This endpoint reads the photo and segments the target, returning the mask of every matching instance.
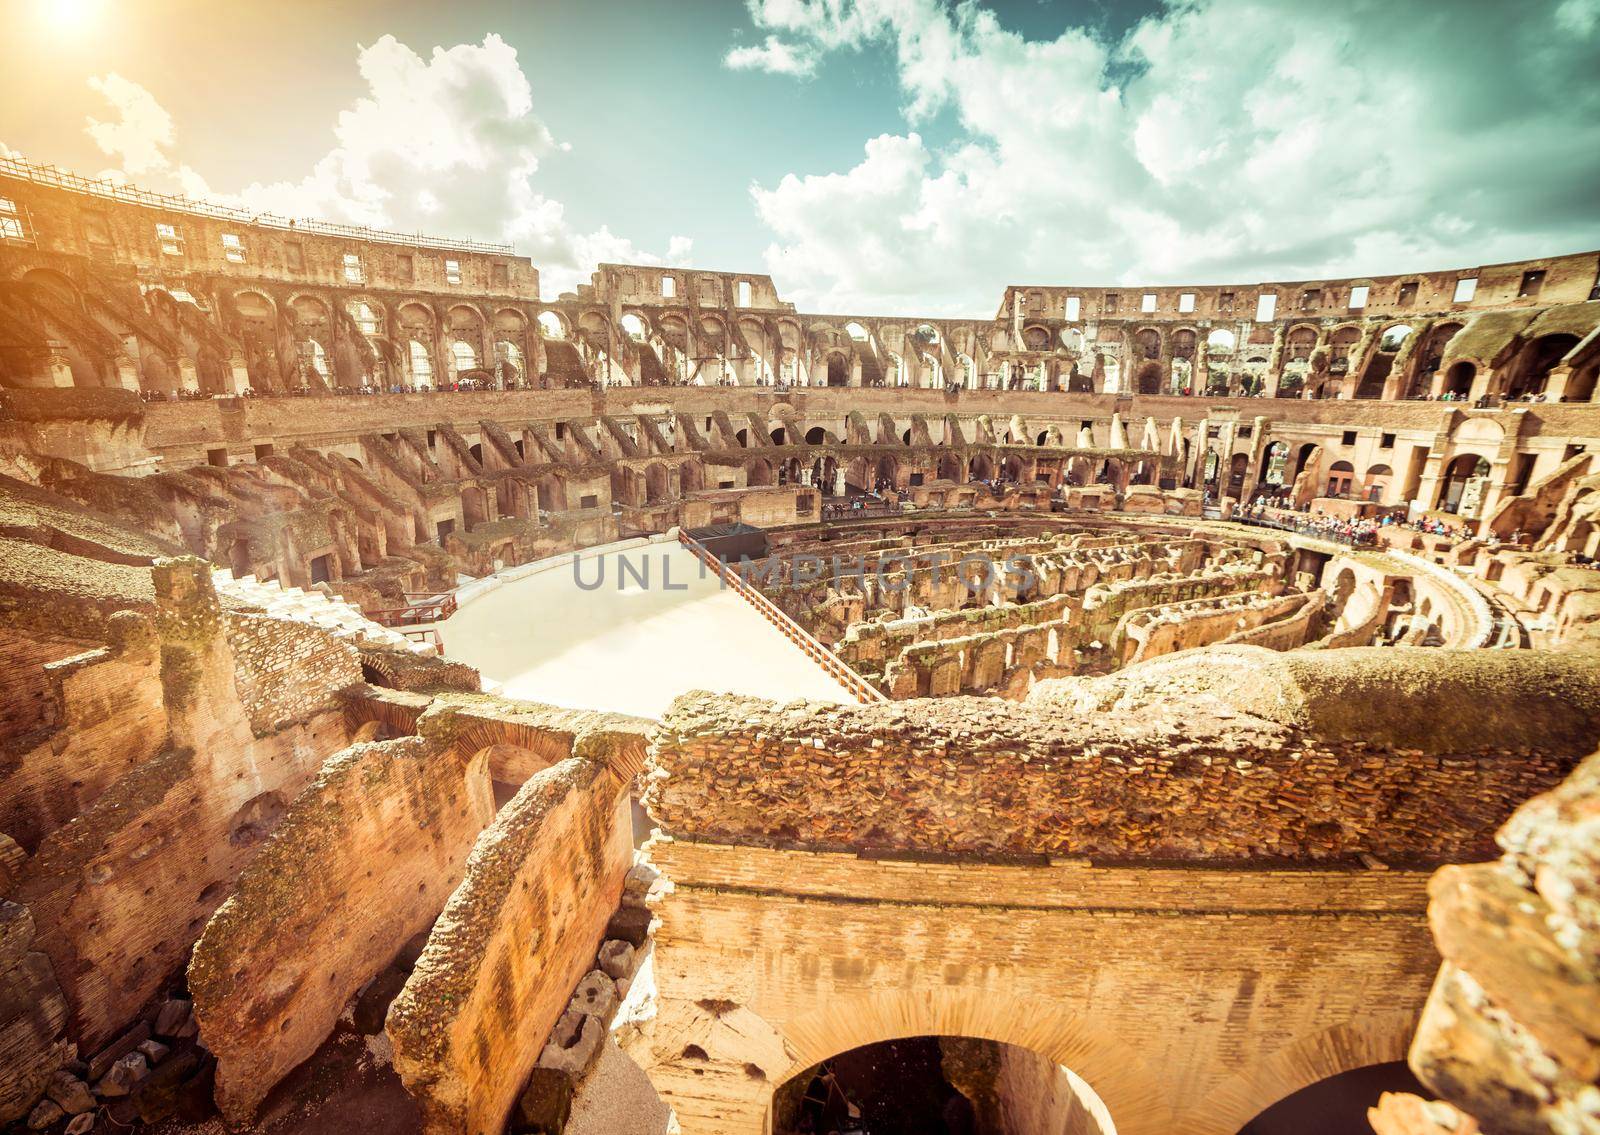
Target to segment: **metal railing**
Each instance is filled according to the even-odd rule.
[[[859,675],[819,641],[802,628],[738,573],[729,568],[715,555],[680,529],[678,535],[680,543],[716,574],[723,584],[745,599],[771,624],[794,643],[863,704],[888,702],[888,698]]]
[[[436,628],[429,627],[420,629],[404,630],[400,632],[405,638],[411,641],[425,643],[431,646],[436,655],[444,655],[444,648],[441,636]]]
[[[178,195],[163,194],[101,179],[88,177],[48,164],[33,163],[14,157],[0,157],[0,175],[73,192],[139,205],[270,228],[427,248],[466,251],[513,256],[515,247],[509,243],[449,239],[312,220],[299,220],[200,201]]]
[[[407,606],[366,612],[367,617],[382,626],[394,628],[434,623],[445,620],[457,611],[457,601],[454,594],[434,595],[406,593]]]
[[[1376,533],[1346,534],[1324,528],[1309,520],[1292,522],[1263,516],[1251,516],[1238,511],[1230,518],[1233,522],[1283,531],[1312,537],[1352,547],[1364,548],[1377,546]]]

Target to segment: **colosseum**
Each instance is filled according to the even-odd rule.
[[[262,217],[5,159],[0,171],[0,629],[6,649],[0,770],[0,1124],[19,1131],[665,1135],[952,1132],[992,1135],[1577,1135],[1600,1130],[1600,754],[1600,615],[1600,252],[1393,276],[1166,287],[1016,284],[971,318],[799,312],[767,275],[605,263],[576,291],[541,300],[539,266],[509,248]]]

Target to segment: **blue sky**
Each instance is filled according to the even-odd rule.
[[[498,3],[126,0],[6,0],[22,10],[11,73],[0,81],[0,142],[30,158],[278,211],[517,242],[558,289],[585,275],[596,259],[644,259],[774,273],[784,294],[811,309],[986,313],[1007,282],[1206,282],[1444,267],[1600,246],[1600,0],[1420,3],[1187,0],[1169,5],[1085,0],[954,5],[940,0],[692,0],[675,3]]]

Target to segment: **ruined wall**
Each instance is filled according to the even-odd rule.
[[[0,898],[0,1124],[27,1113],[53,1074],[73,1053],[70,1042],[63,1037],[68,1009],[47,956],[35,950],[35,927],[29,908]]]
[[[673,703],[653,740],[651,762],[663,775],[649,783],[646,803],[668,832],[698,839],[786,846],[910,849],[977,854],[1221,860],[1327,860],[1365,853],[1389,860],[1436,862],[1482,855],[1495,828],[1519,801],[1556,783],[1600,735],[1600,659],[1557,656],[1499,661],[1478,654],[1390,650],[1281,655],[1249,646],[1177,654],[1187,686],[1157,660],[1081,687],[1068,680],[1041,683],[1022,706],[965,698],[849,708],[691,693]],[[1102,711],[1143,682],[1183,691],[1139,714]],[[1242,658],[1241,690],[1200,697],[1195,686]],[[1511,721],[1498,709],[1509,703],[1522,711]],[[1080,709],[1065,690],[1088,699]]]
[[[83,1051],[93,1051],[125,1024],[182,964],[193,942],[289,799],[304,785],[324,756],[347,743],[345,722],[329,690],[325,708],[296,726],[262,738],[254,735],[235,686],[235,668],[207,564],[187,559],[159,563],[153,572],[156,601],[154,632],[160,643],[159,673],[168,728],[160,751],[118,775],[77,816],[48,834],[20,872],[13,898],[29,907],[37,927],[36,949],[48,955],[71,1010],[71,1034]]]
[[[1596,825],[1596,801],[1600,799],[1600,754],[1588,759],[1563,785],[1521,806],[1498,835],[1505,854],[1496,862],[1443,868],[1430,883],[1429,919],[1443,962],[1410,1051],[1410,1063],[1423,1082],[1490,1131],[1504,1135],[1558,1135],[1595,1129],[1594,1085],[1600,1061],[1600,985],[1593,964],[1600,935],[1600,846]]]
[[[457,882],[473,841],[495,812],[485,760],[471,763],[453,747],[415,737],[354,746],[330,758],[238,881],[237,890],[208,923],[189,965],[189,982],[202,1037],[218,1059],[216,1098],[225,1115],[246,1122],[273,1083],[317,1049],[350,996],[390,961],[406,939],[428,928]]]
[[[530,777],[482,836],[467,863],[461,885],[450,898],[410,979],[390,1010],[387,1026],[401,1080],[422,1105],[426,1130],[433,1135],[471,1135],[499,1131],[577,981],[590,966],[631,862],[631,818],[627,781],[609,768],[606,753],[616,741],[594,733],[574,746],[577,755]]]
[[[34,721],[33,728],[5,732],[0,743],[0,766],[5,790],[0,793],[0,830],[29,850],[92,803],[116,778],[157,754],[166,742],[167,722],[161,678],[159,641],[150,620],[129,612],[109,620],[114,642],[40,663],[41,657],[34,638],[20,633],[7,637],[7,672],[14,677],[7,690],[26,706],[12,705]]]
[[[650,854],[676,888],[653,906],[660,920],[653,957],[660,1012],[649,1037],[631,1050],[687,1131],[703,1135],[759,1135],[772,1091],[803,1069],[857,1045],[912,1035],[977,1037],[1021,1046],[1080,1075],[1103,1101],[1120,1135],[1230,1135],[1275,1100],[1338,1070],[1401,1058],[1435,963],[1424,920],[1426,873],[1355,868],[1225,869],[1098,867],[1075,861],[1021,865],[755,848],[676,840],[654,843]]]
[[[341,689],[363,681],[359,653],[354,645],[334,639],[316,626],[263,616],[236,614],[228,618],[227,634],[233,651],[239,694],[257,737],[303,719],[327,705],[329,691]]]

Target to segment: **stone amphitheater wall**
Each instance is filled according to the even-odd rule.
[[[1556,783],[1600,735],[1600,671],[1595,660],[1570,656],[1554,664],[1561,681],[1539,709],[1547,731],[1496,729],[1493,714],[1432,687],[1410,693],[1416,712],[1447,713],[1478,726],[1448,735],[1433,752],[1411,747],[1410,739],[1355,725],[1343,730],[1288,725],[1206,699],[1173,703],[1165,713],[1053,714],[1046,682],[1023,704],[954,699],[841,708],[694,693],[670,707],[653,745],[647,803],[665,830],[690,838],[785,847],[852,848],[983,856],[1086,856],[1097,859],[1319,862],[1368,855],[1399,862],[1436,863],[1482,855],[1492,846],[1492,831],[1519,801]],[[1341,651],[1324,672],[1327,682],[1381,680],[1377,673],[1349,678],[1350,653],[1372,653],[1371,667],[1404,665],[1392,648],[1373,652]],[[1462,669],[1480,665],[1476,656],[1460,654],[1451,662]],[[1320,655],[1297,660],[1301,668],[1320,666]]]
[[[410,979],[390,1010],[387,1027],[401,1080],[420,1103],[428,1135],[465,1135],[500,1130],[576,983],[590,967],[632,861],[631,814],[627,782],[610,768],[593,737],[576,745],[578,754],[530,777],[478,841]]]

